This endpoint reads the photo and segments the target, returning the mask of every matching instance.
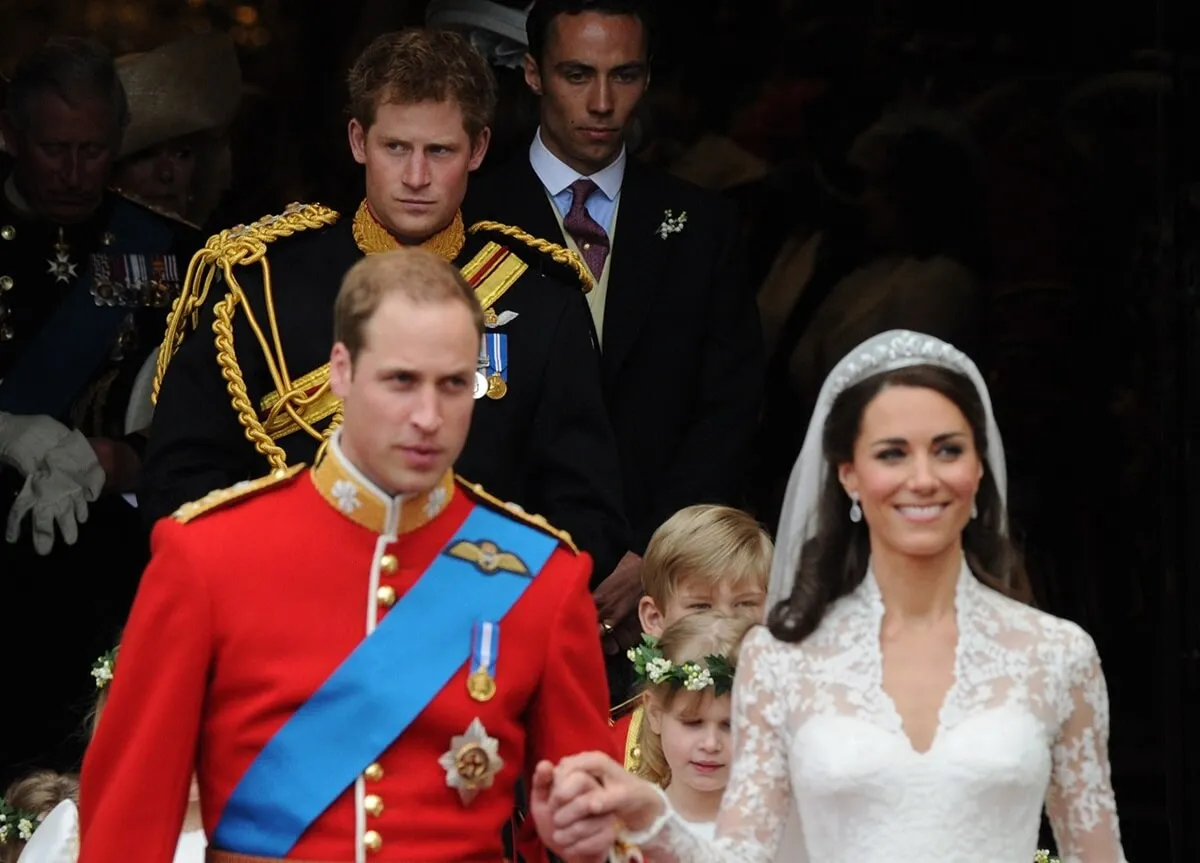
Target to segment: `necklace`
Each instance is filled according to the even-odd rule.
[[[372,254],[402,248],[402,244],[377,220],[364,198],[355,215],[352,228],[355,241],[360,250],[367,254]],[[454,218],[449,225],[420,244],[421,247],[437,255],[446,261],[453,262],[461,252],[465,242],[465,231],[461,211],[456,211]]]

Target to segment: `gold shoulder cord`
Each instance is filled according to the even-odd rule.
[[[536,237],[517,227],[493,221],[480,221],[472,225],[469,230],[472,234],[481,231],[493,231],[509,237],[547,255],[556,262],[570,268],[578,275],[585,294],[591,291],[594,281],[588,269],[577,253],[570,249],[555,243]]]
[[[256,450],[267,459],[273,471],[286,469],[286,452],[271,439],[249,398],[235,352],[232,325],[235,308],[241,302],[249,324],[259,344],[277,392],[282,394],[273,411],[286,410],[301,427],[325,446],[329,436],[340,421],[340,409],[323,435],[302,418],[300,408],[324,393],[307,394],[293,389],[280,342],[266,251],[269,243],[305,230],[314,230],[333,224],[340,217],[336,211],[318,204],[292,204],[280,215],[266,217],[250,225],[233,227],[214,236],[191,259],[180,296],[174,303],[157,360],[152,399],[156,403],[164,374],[187,332],[197,326],[199,313],[219,272],[223,276],[229,292],[215,307],[213,327],[218,363],[238,419]],[[261,265],[265,304],[273,346],[267,340],[233,272],[234,266]]]

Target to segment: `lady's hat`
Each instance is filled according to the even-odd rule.
[[[196,167],[193,177],[193,204],[185,218],[202,223],[231,182],[230,153],[224,134],[235,117],[243,96],[242,76],[233,42],[224,33],[193,34],[146,52],[125,55],[116,59],[117,70],[127,94],[130,110],[130,123],[125,131],[119,158],[131,156],[180,137],[196,136]]]
[[[526,19],[533,2],[506,3],[490,0],[431,0],[426,9],[426,25],[432,28],[454,29],[465,33],[475,48],[481,52],[491,65],[508,68],[519,68],[527,51]]]

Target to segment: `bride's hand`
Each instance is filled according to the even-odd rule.
[[[558,856],[569,863],[605,863],[616,840],[616,820],[610,815],[579,819],[568,831],[557,831],[555,823],[555,806],[578,795],[599,787],[599,782],[587,774],[577,773],[565,778],[561,783],[557,780],[554,765],[546,760],[536,766],[531,786],[530,813],[542,842]]]
[[[566,844],[580,841],[581,836],[590,835],[602,824],[610,848],[615,839],[618,825],[635,832],[649,828],[665,811],[662,795],[654,785],[628,772],[617,762],[601,752],[590,752],[564,758],[555,768],[549,808],[553,811],[554,837]]]

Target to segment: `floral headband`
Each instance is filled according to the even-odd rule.
[[[107,687],[112,680],[119,647],[118,645],[96,660],[90,673],[95,680],[97,690],[102,690]]]
[[[41,820],[36,814],[15,809],[7,800],[0,798],[0,846],[5,844],[14,839],[28,841]]]
[[[726,656],[710,655],[704,657],[703,662],[689,661],[677,665],[665,657],[657,645],[657,638],[643,633],[641,644],[629,649],[626,654],[634,666],[635,674],[640,682],[654,684],[668,683],[675,688],[683,688],[690,691],[700,691],[712,685],[717,696],[724,695],[732,689],[734,667]]]

